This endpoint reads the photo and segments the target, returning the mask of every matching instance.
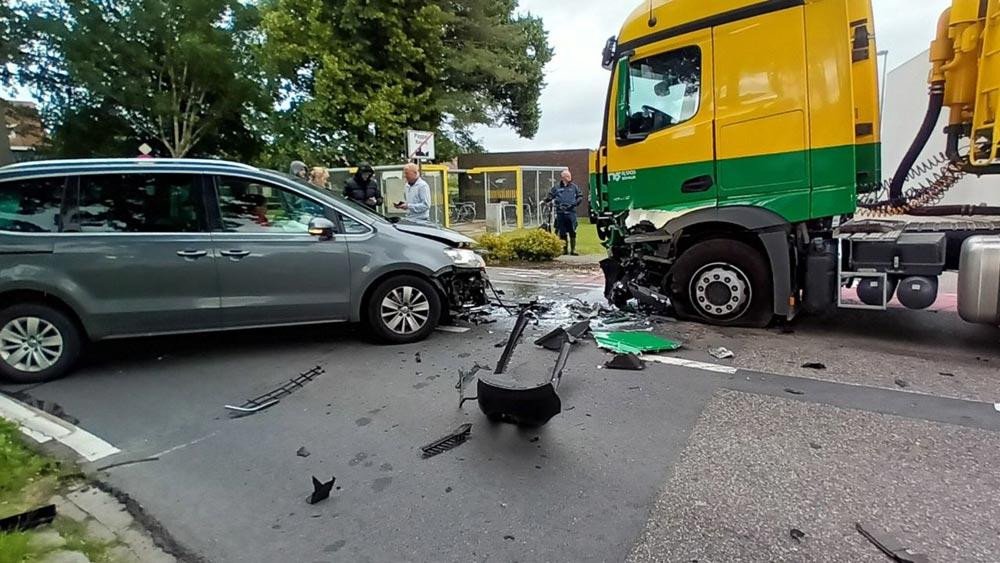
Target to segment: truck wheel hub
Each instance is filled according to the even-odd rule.
[[[746,311],[752,299],[749,281],[746,275],[738,268],[730,264],[711,264],[702,268],[696,275],[692,277],[690,289],[691,300],[701,315],[714,319],[726,320],[738,318]]]

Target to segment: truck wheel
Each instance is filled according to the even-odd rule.
[[[685,318],[717,325],[762,328],[768,325],[773,317],[773,294],[770,268],[764,256],[756,249],[745,243],[728,239],[715,239],[696,244],[680,256],[675,265],[670,286],[670,291],[678,313]]]
[[[49,306],[37,304],[22,304],[9,307],[0,312],[0,378],[17,383],[25,384],[46,382],[64,376],[78,359],[81,348],[81,336],[76,324],[60,311]]]
[[[409,275],[401,275],[389,279],[381,283],[371,295],[368,305],[368,323],[375,336],[381,341],[392,344],[406,344],[420,341],[428,337],[438,324],[441,317],[441,300],[435,288],[427,281],[418,277]]]

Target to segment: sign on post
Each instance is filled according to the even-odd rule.
[[[435,159],[435,136],[433,132],[409,130],[407,133],[407,151],[410,159],[417,159],[422,161]]]

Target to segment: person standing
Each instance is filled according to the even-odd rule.
[[[290,166],[289,172],[292,176],[296,176],[304,181],[309,181],[309,169],[305,163],[301,161],[293,161]]]
[[[328,169],[321,167],[313,167],[310,173],[310,183],[317,187],[324,188],[324,189],[328,187],[330,175]]]
[[[405,193],[406,201],[395,204],[395,208],[407,211],[406,220],[426,223],[430,221],[430,209],[431,205],[430,188],[426,181],[421,178],[419,169],[416,164],[410,163],[405,165],[403,171],[406,182]]]
[[[558,235],[565,243],[564,254],[577,256],[576,247],[578,222],[577,215],[577,208],[584,199],[581,190],[572,180],[572,173],[568,170],[564,170],[561,175],[561,182],[551,190],[545,202],[551,202],[555,208],[556,212],[555,230]]]
[[[382,205],[383,199],[376,181],[374,180],[375,172],[374,168],[369,164],[361,162],[354,176],[345,182],[343,194],[345,198],[354,201],[375,211]]]

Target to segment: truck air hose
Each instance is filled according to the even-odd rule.
[[[947,192],[955,186],[966,174],[960,165],[946,160],[939,170],[932,173],[921,182],[919,186],[906,191],[901,198],[871,203],[859,203],[859,215],[870,217],[882,217],[904,215],[916,209],[925,208],[939,203]],[[928,170],[929,163],[940,162],[940,156],[919,166],[913,170]],[[911,180],[924,174],[909,175],[905,176]]]

